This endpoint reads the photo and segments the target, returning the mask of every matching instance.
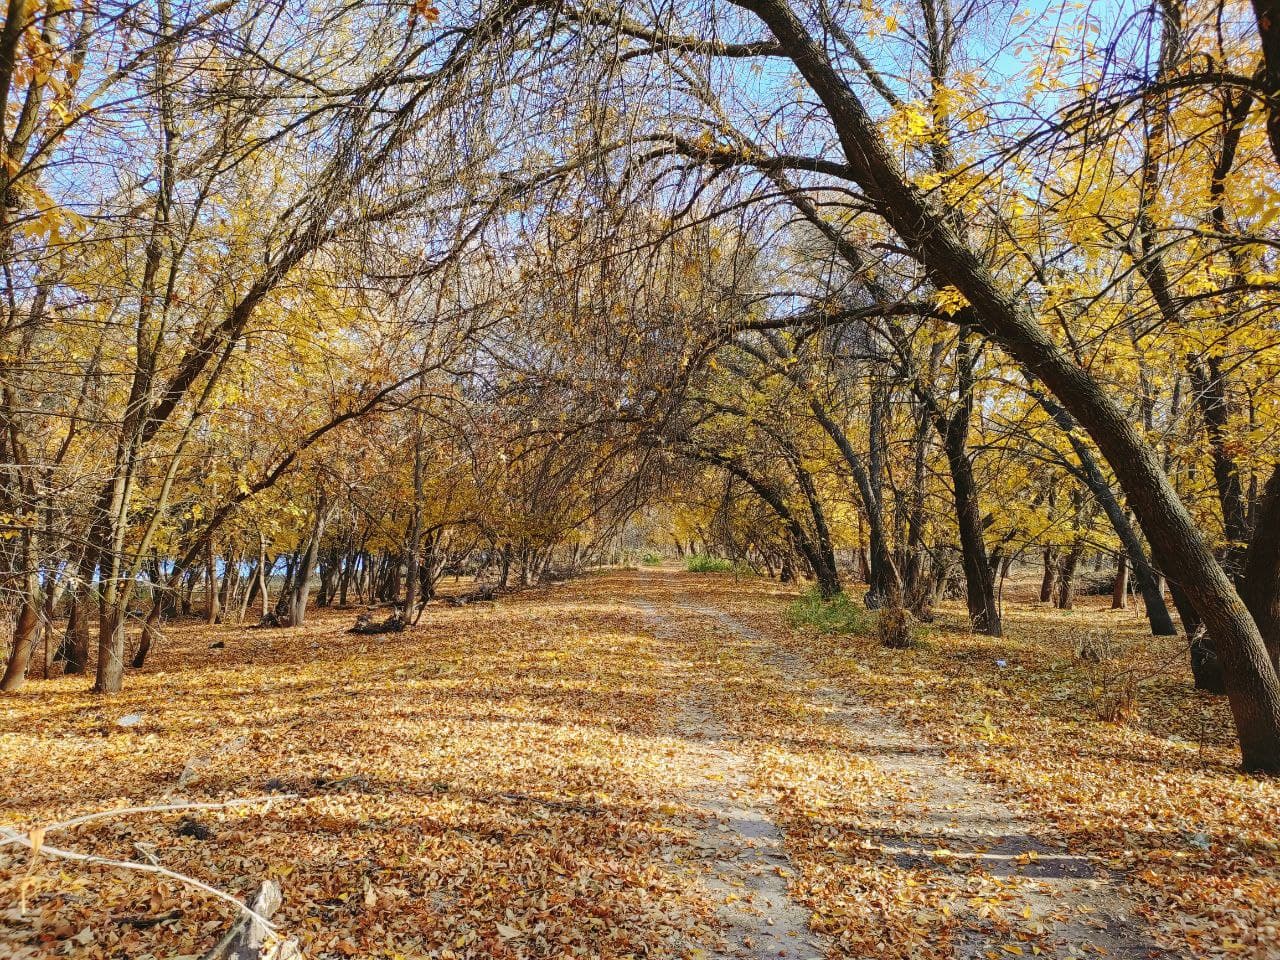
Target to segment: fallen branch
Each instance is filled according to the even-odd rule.
[[[144,864],[133,861],[119,860],[57,848],[42,842],[42,835],[37,829],[32,836],[19,833],[7,827],[0,827],[0,836],[8,843],[17,843],[32,851],[33,863],[36,856],[44,855],[54,858],[137,872],[159,875],[189,886],[232,904],[243,913],[262,923],[269,929],[274,929],[267,917],[260,915],[252,908],[231,895],[194,878],[155,864]]]
[[[116,922],[120,925],[144,929],[156,926],[166,922],[180,919],[185,915],[181,909],[174,909],[162,914],[146,916],[128,916],[119,918]]]
[[[278,800],[296,798],[291,794],[236,799],[218,802],[198,802],[117,808],[90,813],[65,821],[47,825],[41,828],[44,835],[69,829],[98,820],[141,813],[160,813],[199,810],[211,810],[273,802]],[[20,843],[28,846],[25,835],[6,827],[0,827],[4,838],[0,840],[0,847],[13,843]]]
[[[406,628],[406,621],[398,610],[383,621],[375,621],[370,613],[365,613],[358,616],[355,624],[347,633],[361,635],[373,635],[400,632]]]
[[[252,898],[252,908],[234,924],[224,937],[212,948],[202,956],[201,960],[298,960],[302,956],[295,940],[291,939],[276,942],[273,946],[263,949],[274,929],[266,919],[275,913],[282,903],[282,895],[279,887],[273,880],[265,880]]]
[[[194,888],[234,905],[240,913],[242,922],[251,922],[269,932],[275,930],[268,917],[275,907],[266,913],[243,903],[233,896],[194,878],[163,867],[153,855],[144,850],[139,850],[152,862],[143,863],[82,853],[48,845],[44,840],[49,833],[71,829],[98,820],[129,814],[219,809],[262,803],[270,803],[293,795],[242,798],[219,802],[183,803],[119,808],[95,812],[23,832],[8,826],[0,826],[0,847],[15,844],[29,849],[31,860],[29,873],[33,871],[40,856],[162,876]],[[300,954],[271,954],[278,960]],[[236,954],[235,960],[247,955]]]

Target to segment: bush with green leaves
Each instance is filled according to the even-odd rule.
[[[653,566],[660,565],[664,559],[662,554],[654,551],[648,551],[641,558],[641,564],[648,566]]]
[[[788,610],[788,619],[793,627],[808,627],[821,634],[848,634],[869,635],[875,627],[875,617],[852,598],[842,592],[831,598],[823,598],[816,586],[794,601]]]
[[[736,570],[733,562],[727,559],[708,555],[692,554],[686,560],[686,571],[697,573],[728,573]]]

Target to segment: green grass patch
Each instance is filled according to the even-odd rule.
[[[734,572],[735,566],[733,562],[724,558],[698,554],[693,554],[686,558],[686,571],[696,573],[725,573]]]
[[[816,587],[804,594],[790,605],[787,614],[788,620],[793,627],[807,627],[824,634],[848,634],[869,635],[875,630],[875,617],[847,594],[841,593],[830,599],[824,599]]]

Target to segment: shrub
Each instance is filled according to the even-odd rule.
[[[918,643],[910,612],[900,607],[889,607],[880,611],[876,619],[876,635],[882,645],[892,649],[909,649]]]
[[[824,599],[817,588],[813,588],[796,600],[788,609],[788,621],[795,627],[810,627],[819,633],[832,634],[852,634],[867,635],[871,630],[874,622],[871,615],[860,605],[843,592],[830,599]]]
[[[728,559],[706,555],[692,554],[686,560],[686,571],[697,573],[724,573],[733,572],[735,568],[734,563]]]
[[[1103,694],[1098,712],[1100,719],[1108,723],[1125,724],[1136,721],[1140,714],[1137,682],[1131,677],[1125,677]]]
[[[649,566],[655,566],[661,564],[664,558],[662,554],[654,551],[648,551],[641,558],[641,564]]]
[[[1098,630],[1088,630],[1077,642],[1075,652],[1076,659],[1091,663],[1100,664],[1115,658],[1116,654],[1114,642],[1109,632]]]

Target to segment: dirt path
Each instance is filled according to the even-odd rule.
[[[684,596],[677,578],[665,578],[669,613],[661,613],[648,601],[638,604],[665,638],[674,636],[677,623],[685,636],[701,634],[732,650],[740,662],[754,662],[773,674],[774,682],[799,695],[805,710],[839,733],[894,791],[860,819],[857,843],[880,854],[899,869],[954,884],[959,891],[976,876],[993,879],[1007,908],[993,914],[981,895],[959,900],[963,915],[950,939],[952,955],[958,958],[1006,957],[1023,952],[1062,958],[1102,956],[1132,960],[1162,956],[1133,915],[1132,906],[1109,873],[1097,863],[1054,847],[989,786],[958,771],[935,745],[857,699],[824,683],[811,665],[720,608]],[[783,842],[765,799],[755,793],[749,802],[725,800],[725,790],[737,791],[753,780],[748,747],[725,732],[734,726],[733,712],[749,706],[732,696],[719,698],[720,717],[714,715],[708,702],[687,706],[690,728],[719,742],[708,769],[727,774],[709,798],[707,806],[730,823],[735,845],[752,837],[740,823],[754,823],[768,846],[742,865],[757,874]],[[758,893],[779,903],[790,925],[799,922],[806,909],[787,897],[786,883],[776,877]],[[731,918],[734,928],[748,929],[752,919],[747,915]],[[1017,917],[1018,928],[1011,931],[1007,916]],[[780,956],[775,949],[750,956]]]
[[[808,911],[790,898],[786,878],[794,874],[779,830],[769,817],[767,800],[751,783],[749,759],[736,749],[724,724],[718,720],[692,686],[678,707],[678,721],[690,745],[691,761],[702,774],[691,799],[707,825],[696,848],[695,868],[702,873],[705,887],[716,902],[725,940],[716,957],[767,960],[774,957],[816,960],[827,953],[823,943],[808,929]],[[651,603],[637,600],[634,605],[644,614],[666,660],[675,667],[689,669],[687,654],[682,653],[674,624]]]

